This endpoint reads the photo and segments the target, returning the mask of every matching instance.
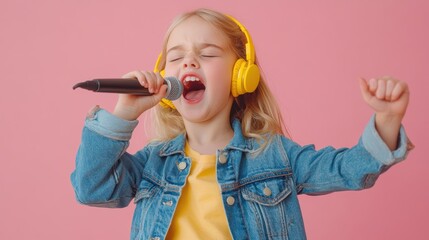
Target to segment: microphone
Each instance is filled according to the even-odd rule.
[[[97,92],[116,93],[120,93],[136,95],[147,96],[153,95],[147,88],[143,87],[137,79],[125,78],[109,78],[107,79],[95,79],[83,82],[78,83],[73,86],[73,89],[80,88]],[[164,82],[167,86],[167,93],[165,98],[172,100],[176,100],[181,96],[183,91],[183,87],[180,81],[175,77],[166,77]]]

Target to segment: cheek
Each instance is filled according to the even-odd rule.
[[[228,96],[231,92],[231,81],[227,81],[230,79],[224,79],[224,80],[216,82],[213,87],[213,92],[215,96],[224,97]]]
[[[215,65],[211,70],[211,74],[214,78],[217,86],[227,90],[231,90],[230,89],[232,78],[232,69],[233,67],[228,64],[229,65],[222,64],[218,64],[220,65]]]
[[[221,74],[219,73],[221,72],[217,72],[217,73],[215,76],[214,81],[209,85],[211,85],[210,88],[212,88],[215,95],[220,95],[224,96],[229,94],[231,91],[231,74],[225,72]]]
[[[170,76],[178,76],[179,68],[174,66],[173,64],[170,64],[166,65],[164,69],[165,73],[165,77]]]

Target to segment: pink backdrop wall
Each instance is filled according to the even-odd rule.
[[[0,71],[1,75],[0,114],[0,239],[128,239],[133,206],[123,209],[101,209],[77,205],[68,176],[74,168],[74,158],[80,139],[81,130],[86,112],[96,104],[112,110],[117,96],[71,90],[74,83],[96,77],[118,77],[133,69],[152,69],[161,46],[163,35],[173,17],[182,11],[202,7],[208,7],[232,14],[246,25],[253,37],[259,59],[269,83],[281,106],[286,123],[295,141],[303,144],[314,143],[319,148],[327,145],[350,146],[356,142],[371,113],[361,98],[357,78],[391,75],[408,82],[411,90],[411,102],[404,123],[410,137],[416,146],[406,162],[401,163],[382,176],[374,188],[359,192],[344,192],[318,197],[300,196],[309,239],[425,239],[429,220],[429,182],[427,150],[429,87],[427,76],[429,65],[429,4],[424,0],[396,1],[386,0],[342,1],[338,0],[316,1],[242,1],[57,1],[1,0],[0,5]],[[145,144],[144,129],[139,125],[129,151],[134,152]]]

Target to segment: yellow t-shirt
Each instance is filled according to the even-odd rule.
[[[216,177],[216,155],[202,155],[190,148],[189,144],[185,144],[185,154],[192,160],[191,169],[186,183],[184,187],[170,226],[166,239],[232,239],[229,229],[226,216],[223,205],[220,189]]]

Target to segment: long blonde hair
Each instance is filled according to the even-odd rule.
[[[231,111],[231,118],[239,119],[242,125],[242,132],[245,137],[254,138],[258,140],[263,140],[261,147],[263,148],[270,142],[271,138],[274,134],[283,134],[288,132],[284,126],[280,110],[271,92],[265,82],[262,73],[259,84],[254,92],[241,95],[235,98]],[[197,16],[223,31],[230,40],[232,50],[238,58],[246,59],[245,44],[247,40],[244,34],[236,23],[224,14],[208,9],[199,9],[194,11],[182,14],[175,19],[167,31],[164,41],[163,48],[159,65],[159,70],[165,67],[166,46],[170,35],[177,25],[192,16]],[[153,140],[162,141],[170,140],[180,134],[185,133],[185,128],[182,117],[177,110],[170,108],[166,108],[159,105],[154,108],[153,120],[155,135]],[[256,59],[256,64],[260,67]]]

